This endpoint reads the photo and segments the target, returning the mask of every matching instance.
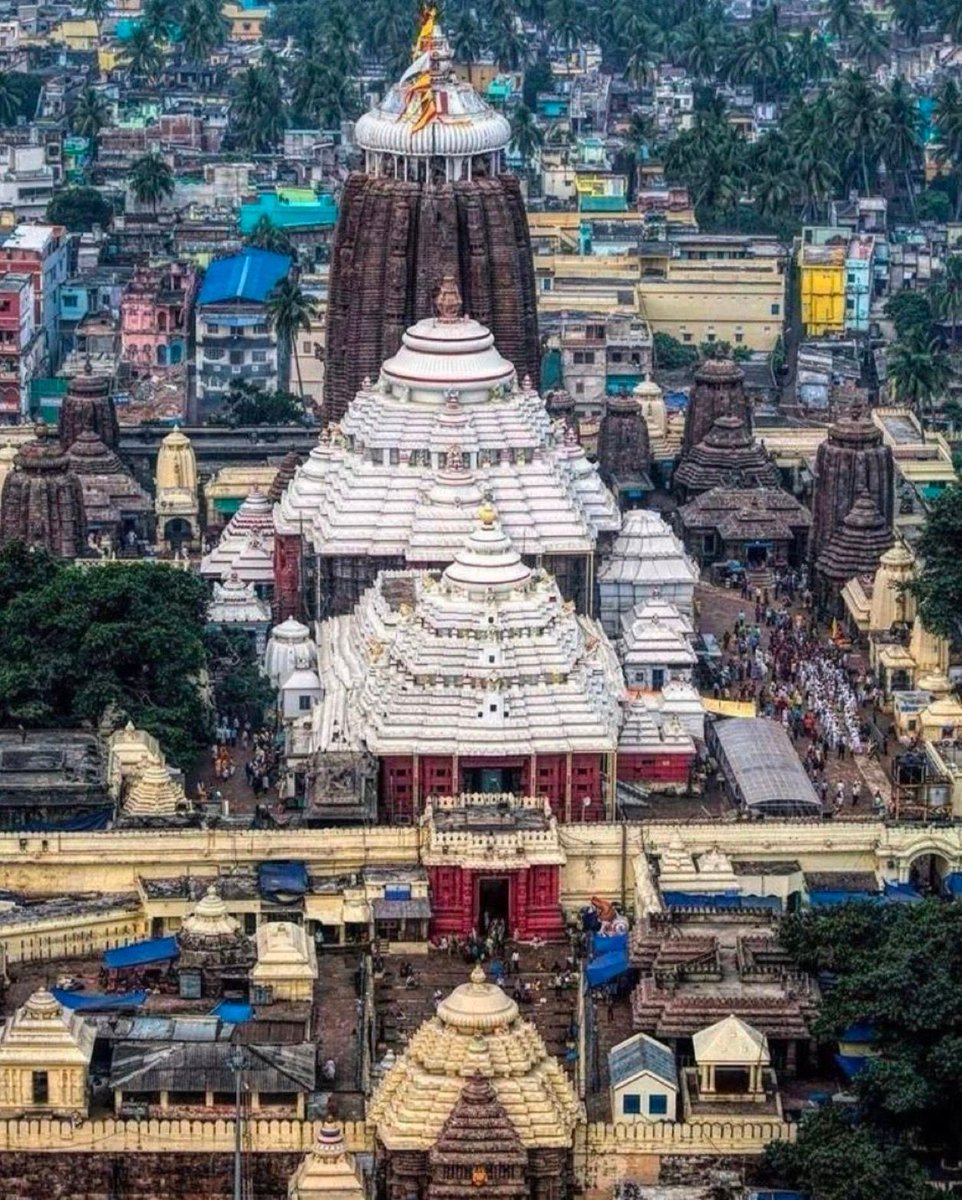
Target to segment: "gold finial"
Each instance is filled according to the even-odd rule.
[[[435,296],[434,304],[436,315],[439,321],[448,323],[460,320],[462,313],[462,299],[458,285],[453,275],[445,274],[442,279]]]
[[[481,523],[484,528],[492,528],[497,519],[497,512],[493,504],[487,501],[481,505],[478,511],[478,517]]]

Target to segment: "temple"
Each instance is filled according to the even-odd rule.
[[[544,564],[581,611],[590,610],[598,544],[620,528],[619,509],[571,431],[551,422],[542,398],[528,381],[519,386],[515,368],[498,350],[491,330],[463,314],[456,283],[448,278],[438,297],[435,316],[420,321],[405,332],[401,349],[382,365],[377,383],[366,380],[341,421],[327,429],[274,508],[275,616],[279,619],[302,613],[302,593],[310,589],[305,575],[314,570],[313,608],[318,617],[349,613],[380,570],[445,566],[453,559],[473,525],[475,513],[485,496],[497,506],[504,528],[526,561]]]
[[[871,421],[856,413],[838,421],[830,428],[828,438],[819,445],[816,456],[814,493],[812,503],[813,523],[810,551],[813,562],[817,561],[825,545],[832,537],[863,492],[873,501],[885,528],[892,528],[894,509],[894,461],[891,447],[884,445],[881,432]]]
[[[691,499],[713,488],[726,486],[744,488],[752,487],[777,488],[780,482],[778,468],[762,446],[756,443],[744,418],[733,413],[716,417],[703,439],[683,453],[681,462],[673,476],[673,484],[681,499]]]
[[[734,417],[744,424],[750,437],[753,431],[751,402],[745,392],[743,371],[731,359],[707,359],[696,371],[686,411],[682,447],[683,457],[703,441],[719,416]]]
[[[365,154],[365,172],[350,175],[342,195],[331,263],[330,300],[327,316],[324,414],[327,421],[341,419],[365,377],[376,375],[383,360],[395,353],[409,324],[430,315],[443,276],[455,278],[468,311],[490,328],[520,377],[538,379],[540,362],[534,272],[524,203],[517,177],[502,172],[503,156],[512,136],[508,120],[485,104],[471,85],[457,78],[452,69],[452,52],[439,26],[431,21],[420,31],[415,66],[355,125],[355,141]]]
[[[15,457],[13,470],[6,476],[0,496],[0,545],[17,541],[46,550],[57,557],[76,558],[85,553],[87,538],[87,526],[82,485],[67,456],[53,440],[42,438],[22,446]]]

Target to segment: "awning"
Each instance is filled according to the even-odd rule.
[[[773,896],[762,896],[719,893],[695,893],[676,891],[662,891],[662,899],[668,908],[685,908],[725,910],[750,910],[765,909],[773,911],[781,911],[782,905],[780,898]]]
[[[375,920],[429,919],[431,915],[430,902],[426,898],[399,900],[401,899],[374,898],[372,905]]]
[[[240,1024],[251,1020],[253,1016],[253,1009],[251,1005],[245,1002],[228,1001],[224,1000],[212,1009],[211,1015],[219,1018],[226,1023],[235,1024]]]
[[[305,918],[329,925],[341,925],[344,920],[344,900],[340,894],[308,894],[305,899]]]
[[[104,965],[110,969],[121,969],[147,965],[172,960],[179,956],[179,948],[175,936],[132,943],[126,946],[107,950],[104,955]]]
[[[74,992],[52,987],[51,993],[62,1006],[77,1011],[99,1012],[122,1009],[134,1008],[144,1005],[149,994],[143,990],[124,993],[108,994]]]
[[[872,1056],[858,1056],[837,1054],[833,1057],[843,1076],[850,1081],[859,1075],[865,1068]]]
[[[944,892],[948,895],[955,897],[962,896],[962,872],[952,872],[945,875],[942,880],[942,885]]]
[[[613,951],[600,956],[589,963],[585,969],[588,985],[595,988],[611,981],[626,972],[629,968],[627,953],[623,951]]]
[[[261,863],[258,872],[258,885],[262,897],[276,903],[286,903],[304,896],[308,889],[308,873],[304,862],[282,861]]]
[[[364,899],[345,899],[343,906],[343,920],[345,924],[368,924],[370,920],[371,910],[368,902]]]

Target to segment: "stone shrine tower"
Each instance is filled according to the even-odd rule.
[[[161,442],[155,472],[155,503],[159,539],[178,544],[199,536],[199,522],[198,474],[195,454],[190,440],[176,426]]]
[[[59,558],[77,558],[85,552],[87,531],[82,488],[79,477],[71,470],[67,455],[51,440],[41,438],[23,446],[16,455],[13,469],[5,478],[0,496],[0,545],[18,541],[44,549]]]
[[[872,499],[886,526],[891,530],[894,513],[894,463],[891,448],[883,444],[881,432],[872,422],[855,413],[838,421],[830,428],[828,438],[819,445],[816,457],[814,494],[812,503],[813,525],[810,547],[812,559],[816,559],[824,546],[836,532],[862,492]]]
[[[735,416],[743,421],[750,435],[753,431],[751,403],[745,392],[743,371],[731,359],[708,359],[696,371],[694,385],[690,393],[685,422],[682,449],[683,455],[702,442],[719,416]]]
[[[69,450],[83,432],[94,432],[109,449],[116,449],[119,439],[119,428],[115,410],[110,393],[110,378],[92,375],[88,361],[84,374],[75,377],[71,380],[60,410],[58,424],[58,437],[64,449]]]
[[[489,327],[519,376],[538,381],[540,359],[533,264],[524,204],[517,178],[503,172],[503,156],[511,137],[509,123],[452,71],[452,50],[433,16],[427,17],[418,37],[413,65],[377,106],[357,120],[354,139],[365,154],[365,171],[350,176],[344,189],[332,255],[326,333],[324,416],[327,422],[341,418],[365,377],[377,378],[382,362],[398,351],[405,328],[432,314],[436,294],[444,275],[452,275],[459,286],[466,312]]]
[[[650,456],[649,433],[639,402],[634,395],[616,395],[608,398],[606,410],[600,424],[597,455],[601,477],[613,493],[622,508],[638,506],[652,485],[649,476]]]

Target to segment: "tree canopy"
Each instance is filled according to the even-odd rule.
[[[64,225],[70,232],[89,232],[95,224],[104,227],[108,225],[113,214],[111,206],[96,189],[88,187],[72,187],[56,192],[47,206],[46,215],[48,221],[54,224]]]
[[[67,564],[15,542],[0,551],[0,640],[5,648],[0,667],[0,721],[10,724],[74,726],[85,721],[96,725],[107,709],[114,707],[140,727],[155,735],[172,761],[185,767],[207,735],[208,716],[201,683],[205,668],[204,635],[208,597],[204,583],[194,575],[157,563],[76,566]]]
[[[959,628],[959,618],[962,613],[962,486],[952,484],[931,504],[918,545],[920,565],[912,585],[923,621],[930,630],[942,636],[956,636]]]
[[[285,391],[266,390],[248,381],[241,380],[232,382],[222,410],[207,420],[211,425],[247,426],[305,424],[306,418],[304,406],[297,396]]]

